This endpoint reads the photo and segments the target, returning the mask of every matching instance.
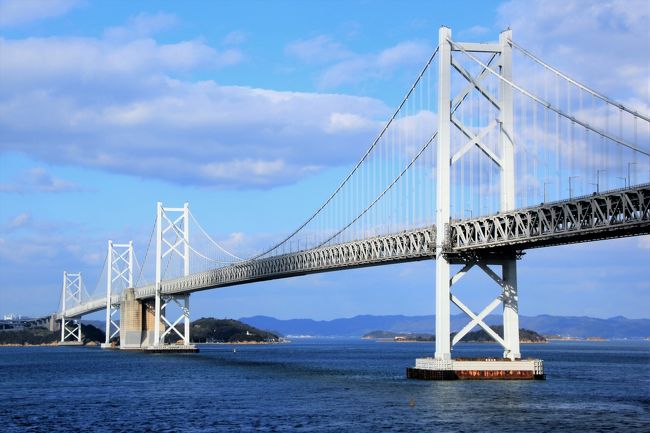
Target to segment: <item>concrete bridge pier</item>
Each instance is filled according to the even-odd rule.
[[[48,316],[47,322],[47,326],[48,330],[52,332],[56,332],[60,330],[61,328],[61,322],[57,320],[57,315],[55,314],[50,314],[52,315]]]
[[[151,300],[139,300],[135,298],[135,293],[133,288],[129,288],[124,291],[119,310],[120,312],[120,327],[119,331],[120,339],[120,349],[125,350],[141,350],[154,344],[154,328],[155,314]]]
[[[165,316],[164,305],[159,324],[159,330],[161,334],[160,342],[156,344],[155,334],[156,322],[155,299],[142,300],[136,299],[134,288],[129,288],[124,291],[120,305],[120,349],[153,352],[196,352],[197,348],[189,343],[189,328],[186,333],[188,339],[180,344],[165,344],[165,336],[179,332],[170,327]]]

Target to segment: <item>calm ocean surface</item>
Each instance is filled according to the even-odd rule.
[[[94,431],[195,431],[359,432],[500,431],[526,432],[547,431],[650,431],[650,342],[555,343],[523,346],[525,357],[541,357],[545,362],[547,381],[480,381],[430,382],[405,380],[405,367],[413,365],[414,358],[431,354],[434,346],[423,343],[382,343],[358,340],[298,340],[289,344],[262,346],[230,346],[202,346],[199,355],[155,355],[70,347],[0,348],[0,432],[35,431],[87,432]],[[455,356],[482,356],[499,354],[495,345],[463,344],[456,347]]]

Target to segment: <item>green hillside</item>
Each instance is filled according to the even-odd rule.
[[[194,343],[226,343],[249,342],[279,342],[281,338],[277,335],[245,324],[236,320],[228,319],[202,318],[192,322],[190,332],[191,338]]]
[[[61,335],[60,331],[56,331],[52,332],[44,328],[33,327],[20,330],[6,330],[0,331],[0,345],[41,345],[57,343],[60,339]],[[92,325],[86,325],[82,323],[82,340],[84,344],[91,343],[103,343],[105,336],[103,331]]]

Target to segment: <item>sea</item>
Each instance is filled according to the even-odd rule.
[[[159,354],[129,353],[92,347],[0,347],[0,432],[383,432],[650,432],[650,341],[562,342],[522,345],[523,357],[544,359],[546,381],[421,381],[405,379],[405,368],[413,365],[416,357],[430,356],[434,349],[432,343],[397,343],[350,339],[298,339],[289,343],[268,345],[200,345],[198,354]],[[455,346],[454,357],[497,356],[500,352],[496,345],[463,343]]]

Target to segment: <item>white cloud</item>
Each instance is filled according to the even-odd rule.
[[[248,40],[248,35],[245,31],[236,30],[238,31],[233,31],[229,33],[224,37],[222,41],[224,45],[240,45],[244,43]]]
[[[24,228],[30,225],[31,221],[31,216],[28,212],[23,212],[10,219],[8,223],[5,224],[5,228],[8,230],[14,230]]]
[[[325,129],[327,132],[334,133],[341,131],[352,130],[367,129],[374,128],[377,124],[357,114],[349,113],[343,113],[335,112],[330,115],[329,123]]]
[[[595,2],[587,0],[568,0],[554,3],[550,8],[547,1],[538,0],[530,1],[515,0],[506,3],[499,8],[499,23],[501,27],[510,26],[513,30],[513,39],[555,66],[582,82],[619,99],[638,98],[645,101],[649,99],[650,86],[648,80],[650,69],[647,54],[650,50],[650,9],[646,0],[606,0]]]
[[[0,149],[19,151],[48,162],[80,165],[140,176],[148,176],[175,182],[223,187],[265,187],[292,182],[317,170],[324,165],[349,163],[365,149],[381,124],[374,120],[385,118],[389,109],[376,99],[339,95],[273,91],[256,88],[220,85],[212,81],[191,82],[172,78],[173,73],[225,66],[239,62],[243,55],[237,50],[218,51],[200,41],[183,41],[171,44],[160,44],[149,38],[122,41],[88,38],[32,38],[20,40],[0,39],[3,60],[0,65]]]
[[[339,43],[333,40],[330,36],[324,35],[320,35],[313,38],[305,40],[295,41],[289,44],[284,48],[287,55],[293,56],[304,62],[311,63],[328,63],[333,61],[337,61],[351,57],[355,54],[345,48]]]
[[[37,168],[28,169],[12,183],[0,183],[0,192],[13,192],[17,193],[40,192],[56,192],[79,191],[80,187],[73,183],[53,176],[43,168]]]
[[[482,36],[490,32],[490,28],[485,26],[479,25],[475,25],[467,29],[463,30],[460,31],[460,35],[467,37],[475,37]]]
[[[383,50],[377,53],[364,55],[358,54],[346,56],[343,60],[334,63],[327,67],[320,76],[318,82],[322,88],[334,88],[346,84],[362,82],[368,80],[384,79],[399,69],[410,66],[422,64],[433,51],[431,43],[423,41],[405,41]]]
[[[178,20],[176,15],[160,12],[154,15],[142,13],[129,19],[125,26],[111,27],[105,31],[105,36],[110,39],[119,39],[138,38],[152,35],[161,31],[171,28],[177,24]]]
[[[80,98],[71,100],[59,98],[55,95],[34,94],[10,101],[11,109],[7,110],[0,104],[0,113],[7,113],[0,122],[7,138],[3,147],[27,152],[44,160],[83,165],[143,176],[149,176],[180,182],[220,186],[271,185],[290,182],[314,171],[315,167],[322,164],[338,164],[356,157],[366,146],[379,125],[370,120],[359,120],[343,129],[332,130],[331,115],[344,108],[358,117],[385,113],[385,107],[380,102],[366,98],[271,91],[260,89],[220,86],[212,82],[190,83],[166,79],[154,83],[149,96],[122,103],[98,103]],[[47,146],[43,140],[47,133]]]
[[[81,2],[78,0],[0,0],[0,27],[10,27],[17,26],[39,20],[63,15]]]
[[[384,50],[379,53],[376,58],[376,65],[381,69],[392,69],[407,64],[418,63],[422,63],[426,60],[427,56],[431,54],[432,50],[430,45],[421,41],[406,41]]]
[[[158,44],[152,39],[138,39],[121,43],[91,38],[71,38],[54,37],[16,40],[0,38],[0,50],[3,54],[0,64],[0,75],[4,78],[0,90],[3,94],[15,90],[13,86],[33,90],[40,84],[60,86],[64,82],[78,84],[129,75],[146,73],[155,74],[187,70],[200,67],[220,67],[236,64],[244,56],[237,50],[218,51],[199,41],[185,41],[174,44]]]
[[[199,167],[201,173],[205,178],[207,182],[237,184],[241,184],[243,180],[248,178],[248,183],[252,186],[271,186],[277,183],[283,183],[295,180],[309,173],[317,171],[320,168],[316,166],[303,166],[289,165],[284,161],[279,159],[273,160],[259,160],[247,159],[241,160],[237,159],[225,163],[217,162],[204,164]]]

